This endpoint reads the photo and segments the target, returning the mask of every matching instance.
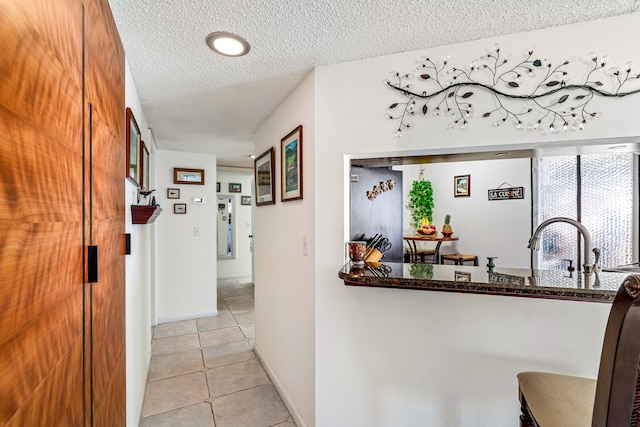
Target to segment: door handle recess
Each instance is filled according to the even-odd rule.
[[[88,248],[88,255],[87,260],[88,258],[87,273],[87,281],[90,283],[94,283],[98,282],[98,245],[89,245]]]

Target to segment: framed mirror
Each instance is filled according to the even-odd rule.
[[[235,229],[235,220],[234,209],[236,202],[236,197],[229,195],[218,195],[217,200],[217,243],[217,256],[218,260],[231,259],[235,259],[236,236]]]

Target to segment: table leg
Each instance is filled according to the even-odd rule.
[[[409,249],[411,263],[417,263],[417,249],[415,241],[407,241]]]
[[[442,241],[438,241],[435,248],[434,257],[434,264],[438,264],[440,263],[439,252]]]

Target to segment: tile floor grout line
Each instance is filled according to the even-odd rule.
[[[223,318],[229,319],[219,322],[211,321],[210,325],[224,324],[229,320],[234,319],[228,325],[218,328],[203,330],[199,329],[206,327],[208,318],[191,319],[196,330],[160,338],[155,337],[156,330],[160,333],[172,333],[170,323],[164,328],[159,329],[153,328],[152,342],[166,338],[182,337],[194,334],[198,335],[197,348],[192,348],[166,353],[152,354],[151,358],[156,361],[166,359],[165,368],[181,371],[179,365],[184,360],[179,357],[192,351],[199,350],[198,358],[191,356],[191,365],[183,364],[185,373],[148,382],[145,393],[145,402],[149,386],[165,379],[169,380],[183,376],[196,374],[205,375],[202,383],[206,390],[202,389],[203,395],[208,395],[205,399],[164,411],[156,402],[149,407],[150,412],[154,408],[160,412],[150,414],[146,417],[141,417],[141,425],[147,426],[160,420],[183,420],[191,415],[195,416],[208,426],[224,427],[228,422],[238,426],[238,420],[248,416],[257,418],[247,424],[265,427],[273,427],[278,426],[285,427],[295,426],[293,418],[284,405],[268,374],[266,376],[266,383],[257,384],[249,382],[244,384],[247,388],[235,389],[231,392],[214,397],[210,385],[210,381],[217,381],[217,377],[224,381],[225,369],[240,364],[247,363],[257,371],[256,360],[261,372],[267,374],[255,353],[250,342],[256,338],[249,338],[245,329],[250,330],[255,327],[254,311],[255,293],[251,291],[253,284],[238,284],[232,285],[218,286],[218,316],[208,316],[219,319]],[[239,330],[241,338],[232,341],[203,346],[204,334],[233,328]],[[270,414],[271,418],[265,417],[266,413],[261,413],[265,406],[259,399],[276,399],[280,408]],[[232,349],[234,343],[243,348],[248,345],[248,351],[225,353],[224,345],[231,345]],[[175,346],[189,345],[189,339],[175,342]],[[243,399],[256,399],[252,405],[247,407]],[[212,351],[205,357],[205,351],[219,347],[220,354]],[[170,341],[164,341],[167,343],[162,350],[171,350],[172,345]],[[285,420],[276,422],[273,416],[280,417],[286,415]],[[227,358],[235,354],[240,355],[249,359],[241,359],[235,357]],[[207,358],[212,364],[223,363],[216,366],[207,366]],[[196,365],[202,366],[195,371],[188,371]],[[178,402],[169,400],[169,406],[173,407]],[[190,324],[182,324],[182,329],[188,329]],[[214,332],[210,339],[215,342],[216,337]],[[236,368],[241,376],[243,369]],[[243,382],[235,384],[235,387],[242,386]],[[161,395],[165,398],[167,393],[163,391]],[[207,408],[200,405],[207,402]],[[172,357],[176,358],[176,362],[172,362]],[[221,391],[229,387],[222,386]],[[162,363],[155,368],[162,368]],[[220,388],[220,383],[213,387]],[[174,390],[167,389],[169,394]],[[177,331],[182,332],[178,326]],[[223,377],[216,375],[221,373]],[[218,410],[224,411],[218,414]]]

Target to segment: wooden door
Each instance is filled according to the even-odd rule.
[[[0,162],[0,333],[0,425],[19,426],[55,425],[74,426],[83,425],[83,292],[82,261],[83,257],[82,150],[82,4],[75,0],[0,0]]]
[[[107,0],[86,0],[85,5],[85,69],[86,89],[85,96],[86,136],[86,152],[91,154],[85,160],[87,175],[85,179],[90,183],[85,199],[85,208],[89,213],[86,225],[87,244],[97,246],[99,263],[98,280],[91,284],[91,293],[86,296],[90,310],[86,318],[90,332],[86,347],[90,352],[91,410],[92,426],[125,426],[126,393],[125,326],[125,289],[124,228],[125,212],[124,178],[125,166],[124,141],[125,106],[124,101],[124,53]]]
[[[2,178],[0,185],[0,426],[81,425],[114,426],[125,425],[125,283],[123,239],[124,225],[124,53],[106,0],[32,0],[26,1],[0,0],[0,174]],[[99,262],[98,280],[88,284],[87,249],[91,244],[98,246]]]

